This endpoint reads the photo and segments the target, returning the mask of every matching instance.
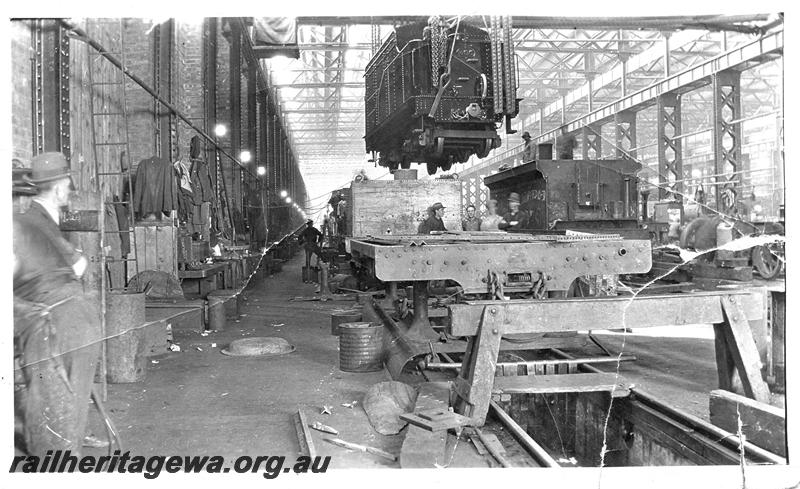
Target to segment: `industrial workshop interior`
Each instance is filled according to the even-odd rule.
[[[127,472],[151,479],[168,472],[247,473],[261,480],[348,469],[539,468],[535,474],[614,473],[615,468],[714,466],[741,487],[744,477],[785,475],[789,459],[786,426],[784,139],[784,14],[758,11],[744,14],[578,17],[447,15],[158,18],[9,18],[13,239],[14,456],[9,472]]]

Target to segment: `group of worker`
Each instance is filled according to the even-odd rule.
[[[497,214],[497,199],[490,199],[487,203],[487,211],[485,216],[479,218],[476,214],[476,206],[470,203],[466,208],[466,218],[462,220],[462,231],[520,231],[528,228],[529,217],[526,211],[520,209],[520,197],[518,193],[512,192],[508,198],[508,211],[501,216]],[[428,218],[421,222],[418,228],[418,234],[430,234],[434,232],[447,232],[443,219],[446,207],[439,201],[428,208]]]

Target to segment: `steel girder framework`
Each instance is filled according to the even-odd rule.
[[[663,80],[667,76],[703,62],[749,39],[738,32],[757,33],[773,20],[768,15],[654,18],[559,19],[531,17],[514,17],[513,22],[520,82],[520,114],[516,120],[516,129],[541,135]],[[316,181],[341,182],[362,168],[372,168],[361,149],[363,130],[363,68],[374,50],[395,25],[419,19],[409,17],[371,18],[302,17],[298,19],[299,60],[288,62],[263,61],[272,72],[272,89],[280,103],[291,146],[294,150],[304,175]],[[594,145],[586,149],[599,156],[635,157],[643,151],[636,144],[656,139],[655,128],[641,127],[643,122],[656,121],[656,117],[630,111],[619,118],[612,114],[603,122],[615,122],[608,141],[600,143],[605,137],[601,125],[594,125],[585,132]],[[520,140],[512,136],[490,161],[497,162],[516,151]],[[473,169],[460,169],[461,176],[485,173],[486,165],[480,164]],[[319,194],[321,189],[309,189],[309,195]],[[684,109],[684,116],[691,116],[693,111]],[[469,17],[480,25],[481,17]]]
[[[715,34],[717,48],[729,50],[710,59],[706,57],[709,34],[679,33],[670,37],[673,48],[676,36],[686,36],[677,57],[672,50],[667,58],[663,45],[658,44],[595,78],[594,87],[588,82],[540,109],[527,129],[535,133],[538,125],[539,136],[534,138],[535,143],[556,142],[561,138],[581,135],[582,155],[601,153],[597,140],[605,123],[611,123],[612,131],[606,142],[615,149],[613,157],[637,158],[644,163],[648,160],[659,163],[648,169],[657,177],[660,197],[682,192],[687,178],[682,165],[682,140],[689,138],[715,139],[707,144],[714,149],[707,158],[716,162],[713,170],[719,191],[715,191],[717,209],[724,211],[726,203],[719,200],[727,197],[729,202],[737,196],[735,175],[741,170],[742,122],[776,114],[780,120],[780,89],[781,67],[765,70],[749,69],[783,57],[783,33],[780,29],[756,38]],[[491,158],[460,171],[461,177],[467,180],[490,173],[499,166],[513,161],[522,148],[513,145]],[[599,84],[611,85],[619,76],[626,95],[605,106],[589,111],[585,102],[592,90]],[[624,77],[631,69],[661,71],[660,79],[636,91],[631,90],[630,81]],[[582,100],[582,112],[572,119],[564,116],[568,108],[577,106]],[[669,97],[688,97],[691,103],[682,105]],[[741,101],[745,84],[748,91],[748,102]],[[774,111],[763,109],[763,105],[777,107]],[[700,51],[692,51],[693,47],[707,45]],[[703,89],[713,83],[712,90]]]

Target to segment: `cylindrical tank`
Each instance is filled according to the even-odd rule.
[[[733,226],[725,221],[721,221],[716,228],[716,240],[717,246],[722,246],[732,241],[733,241]]]
[[[108,292],[107,296],[106,319],[106,357],[107,361],[106,376],[107,381],[111,383],[130,383],[144,380],[146,374],[147,356],[147,346],[143,327],[145,323],[145,293],[112,293]]]
[[[221,331],[225,329],[226,320],[225,303],[226,296],[214,295],[213,293],[209,293],[207,297],[208,305],[208,326],[210,330],[217,331]]]
[[[339,325],[346,323],[351,323],[360,322],[362,319],[362,313],[358,310],[349,310],[347,311],[336,311],[331,314],[331,334],[337,336],[339,335]]]
[[[369,372],[378,371],[383,368],[383,325],[364,322],[339,324],[339,369],[346,372]]]

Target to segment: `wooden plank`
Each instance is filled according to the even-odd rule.
[[[734,296],[739,299],[749,321],[764,318],[763,298],[764,290],[759,288],[720,293],[701,292],[690,294],[639,296],[632,300],[627,297],[505,301],[469,301],[463,304],[450,305],[451,318],[450,333],[456,336],[475,336],[484,307],[490,304],[505,309],[507,322],[504,326],[504,335],[522,333],[568,331],[583,331],[621,328],[625,326],[647,327],[721,323],[724,319],[719,298]]]
[[[370,180],[351,184],[351,195],[352,205],[350,219],[351,236],[384,235],[389,229],[392,234],[416,234],[419,223],[427,217],[427,208],[435,202],[441,202],[446,208],[443,220],[446,228],[452,230],[461,230],[461,182],[457,180],[424,180],[390,181]],[[392,202],[391,206],[386,207],[386,202]]]
[[[753,277],[753,271],[752,267],[739,267],[725,268],[714,265],[710,265],[694,263],[687,266],[688,272],[694,276],[713,279],[721,279],[738,281],[742,282],[751,281]]]
[[[295,426],[301,453],[312,458],[316,457],[316,452],[312,436],[308,426],[308,421],[302,408],[299,408],[297,413],[295,416]]]
[[[585,392],[614,392],[614,397],[621,397],[629,394],[629,385],[622,377],[616,377],[614,373],[582,373],[579,374],[518,376],[512,377],[497,377],[494,382],[493,393],[528,394],[543,394]]]
[[[766,404],[770,401],[770,391],[761,374],[761,362],[748,319],[739,300],[732,296],[726,299],[722,299],[722,305],[728,320],[723,327],[728,343],[729,350],[739,373],[746,395]]]
[[[228,263],[218,263],[214,264],[210,264],[206,265],[201,269],[186,270],[178,272],[178,277],[182,279],[187,278],[205,278],[218,273],[223,273],[228,266]]]
[[[400,457],[400,467],[405,468],[432,468],[447,465],[445,449],[447,437],[447,431],[428,431],[417,426],[409,425],[402,445]],[[449,384],[441,382],[429,382],[421,384],[415,406],[415,410],[444,409],[449,408]]]
[[[741,416],[742,431],[748,441],[757,446],[784,457],[786,456],[786,419],[785,410],[724,390],[713,390],[710,395],[709,410],[711,423],[734,434],[738,434],[738,421]]]
[[[677,422],[669,417],[639,402],[620,403],[620,415],[633,422],[635,428],[648,426],[656,430],[657,440],[665,440],[671,439],[697,454],[711,463],[717,465],[724,465],[737,464],[739,460],[738,452],[725,447],[716,441],[703,435],[695,429]]]
[[[461,408],[461,404],[457,405],[458,412],[472,418],[478,426],[483,425],[488,412],[498,355],[500,341],[503,331],[504,315],[502,309],[492,306],[485,307],[478,334],[470,344],[470,356],[465,357],[459,377],[466,380],[470,386],[469,397],[465,399],[470,406],[469,410]]]

